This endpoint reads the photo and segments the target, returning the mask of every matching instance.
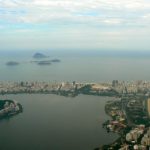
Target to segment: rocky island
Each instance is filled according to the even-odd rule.
[[[10,61],[5,64],[9,66],[14,66],[19,65],[19,63],[14,61]]]
[[[13,100],[7,100],[9,99],[5,100],[0,100],[0,119],[3,119],[7,117],[10,117],[22,112],[23,110],[22,105],[17,102]]]
[[[39,65],[51,65],[53,63],[57,63],[61,61],[58,59],[54,59],[52,60],[47,60],[37,61],[35,62]]]
[[[38,59],[47,58],[49,56],[44,55],[46,54],[40,53],[35,53],[33,56],[33,58]]]
[[[38,61],[37,64],[40,65],[50,65],[51,63],[51,61],[50,60],[47,60],[43,61]]]
[[[51,62],[60,62],[60,60],[58,59],[55,59],[51,60]]]
[[[41,60],[31,61],[31,63],[36,63],[38,65],[51,65],[53,63],[59,63],[61,61],[58,59],[54,59],[52,60]]]

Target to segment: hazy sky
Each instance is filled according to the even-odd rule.
[[[77,49],[100,49],[133,50],[150,50],[150,0],[0,0],[0,50],[13,49]]]

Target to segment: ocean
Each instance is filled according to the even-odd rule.
[[[150,80],[150,67],[149,69],[150,63],[150,54],[135,54],[135,57],[131,52],[131,55],[127,53],[115,54],[100,53],[96,51],[92,52],[86,51],[71,51],[44,51],[43,53],[49,56],[48,60],[55,59],[59,59],[62,61],[59,63],[53,63],[50,65],[41,66],[30,62],[36,60],[32,58],[32,57],[35,52],[41,52],[39,51],[12,51],[0,52],[0,70],[1,74],[0,77],[0,81],[38,81],[61,82],[66,81],[73,82],[71,81],[82,82],[110,82],[115,79],[128,81],[135,80]],[[5,63],[9,61],[16,61],[20,63],[20,65],[14,66],[7,66]]]

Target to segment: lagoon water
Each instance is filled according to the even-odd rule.
[[[0,150],[67,150],[91,150],[103,144],[108,144],[117,138],[117,135],[113,134],[108,134],[101,126],[102,122],[108,119],[108,117],[104,111],[105,102],[113,98],[81,95],[74,98],[70,98],[54,95],[33,95],[23,94],[21,95],[7,95],[6,97],[19,101],[23,106],[24,112],[8,120],[2,120],[0,123]],[[80,53],[74,52],[70,53],[58,52],[54,52],[48,53],[51,59],[57,58],[61,60],[61,62],[46,66],[42,66],[29,62],[34,60],[32,56],[34,52],[1,52],[0,57],[0,81],[37,81],[60,82],[64,81],[91,82],[95,82],[112,81],[113,79],[124,80],[150,80],[150,61],[149,57],[143,57],[139,56],[137,57],[101,55],[96,53]],[[7,66],[4,64],[8,61],[17,61],[21,64],[17,66]],[[1,98],[5,98],[2,95]]]
[[[115,134],[107,133],[102,127],[102,123],[109,118],[105,113],[104,108],[106,101],[107,101],[113,98],[93,96],[80,95],[74,98],[69,98],[55,95],[47,94],[48,95],[36,94],[32,95],[26,94],[20,95],[8,95],[7,98],[15,99],[23,105],[24,109],[23,113],[13,117],[8,120],[4,120],[0,121],[0,149],[3,150],[65,150],[92,150],[97,147],[103,144],[107,144],[115,140],[118,136]]]

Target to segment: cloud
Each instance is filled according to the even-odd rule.
[[[6,20],[12,22],[18,22],[35,24],[39,23],[51,23],[56,21],[57,23],[60,22],[75,23],[83,24],[84,23],[88,25],[94,24],[101,25],[106,25],[115,26],[119,25],[126,26],[132,25],[131,24],[136,26],[140,25],[140,19],[143,20],[143,18],[141,17],[147,16],[150,12],[150,2],[146,0],[111,0],[107,1],[103,0],[51,0],[15,0],[0,0],[0,19]],[[145,20],[149,20],[150,19],[145,17],[144,20]],[[146,25],[147,25],[146,21],[145,21]]]
[[[17,47],[21,48],[22,44],[26,47],[42,47],[46,48],[51,47],[62,48],[60,47],[95,48],[119,48],[123,47],[125,48],[129,47],[136,48],[144,47],[145,44],[145,49],[148,49],[150,45],[148,44],[150,31],[150,0],[0,0],[0,30],[0,42],[2,48],[11,47]]]

